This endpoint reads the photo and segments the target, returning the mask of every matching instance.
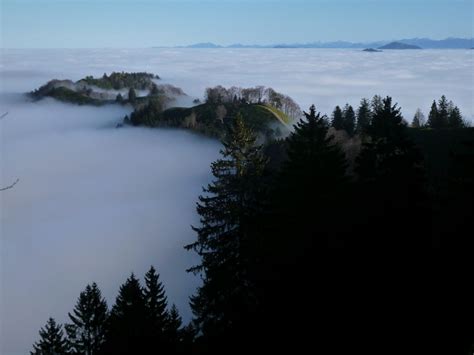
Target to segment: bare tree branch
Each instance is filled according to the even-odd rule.
[[[10,113],[8,111],[6,112],[0,116],[0,119],[2,119],[8,115]]]
[[[13,188],[19,181],[19,178],[17,178],[17,180],[12,184],[6,187],[2,188],[0,188],[0,192],[3,191]]]

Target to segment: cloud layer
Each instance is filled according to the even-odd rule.
[[[180,87],[191,96],[201,97],[206,87],[215,85],[242,86],[266,85],[291,96],[305,109],[314,103],[323,113],[330,113],[335,106],[348,102],[356,106],[361,97],[370,97],[375,94],[390,95],[401,105],[406,118],[410,119],[419,106],[427,113],[432,100],[444,94],[458,104],[465,116],[473,118],[473,52],[458,50],[397,51],[371,54],[353,50],[275,49],[229,49],[209,50],[187,49],[142,49],[138,50],[2,50],[0,66],[0,113],[10,112],[0,123],[0,186],[20,178],[18,186],[0,195],[1,227],[0,352],[7,354],[27,354],[39,328],[50,315],[63,322],[84,285],[97,281],[111,305],[118,288],[132,270],[140,277],[152,263],[162,274],[170,300],[177,303],[185,317],[189,318],[187,300],[198,280],[183,271],[197,260],[181,247],[195,237],[189,226],[196,223],[195,203],[203,185],[210,181],[209,164],[218,157],[219,143],[181,131],[114,127],[130,110],[116,106],[97,108],[71,106],[48,100],[35,103],[26,101],[21,93],[31,90],[53,78],[77,80],[87,75],[99,76],[112,71],[146,71],[158,74],[167,82]]]

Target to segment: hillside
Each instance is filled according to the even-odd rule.
[[[386,45],[380,47],[377,49],[386,50],[399,50],[418,49],[422,49],[421,47],[400,42],[393,42]]]
[[[289,131],[289,117],[277,109],[260,104],[234,103],[216,104],[206,103],[190,108],[171,108],[160,112],[160,108],[159,103],[151,103],[137,110],[131,114],[130,119],[126,118],[126,122],[130,122],[134,125],[143,125],[153,127],[172,127],[189,129],[211,137],[222,138],[226,131],[226,126],[238,113],[242,114],[243,118],[249,126],[261,135],[267,138],[277,138],[285,136]]]
[[[89,76],[75,82],[71,80],[52,80],[28,94],[35,100],[40,100],[46,97],[51,97],[61,101],[81,105],[100,105],[114,103],[124,104],[129,103],[136,108],[146,105],[149,100],[159,98],[164,107],[176,99],[187,95],[181,89],[168,84],[157,85],[154,80],[160,79],[157,75],[146,73],[116,73],[114,72],[110,75],[105,74],[100,78],[96,78]],[[129,95],[133,91],[135,95],[130,100]]]

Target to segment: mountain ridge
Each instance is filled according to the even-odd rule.
[[[220,45],[210,42],[197,43],[185,46],[177,46],[174,48],[210,48],[214,49],[225,48],[349,48],[357,49],[362,48],[378,48],[394,42],[398,42],[419,47],[426,49],[470,49],[474,47],[474,38],[462,38],[450,37],[444,39],[436,40],[425,38],[415,38],[366,42],[335,41],[325,42],[318,41],[307,43],[281,43],[265,45],[235,43],[228,45]]]

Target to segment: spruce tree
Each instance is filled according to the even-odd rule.
[[[143,291],[138,279],[132,274],[121,287],[115,303],[110,313],[106,338],[104,346],[104,353],[109,354],[141,354],[146,353],[147,341],[147,320],[145,300],[143,295]]]
[[[197,241],[186,246],[186,250],[194,250],[201,258],[201,263],[187,271],[202,274],[203,283],[191,300],[191,306],[195,317],[194,322],[198,330],[204,337],[208,336],[237,333],[236,329],[251,307],[253,291],[249,275],[249,266],[252,262],[251,241],[250,235],[255,216],[259,213],[261,206],[259,195],[263,187],[263,176],[266,160],[262,154],[262,147],[256,144],[256,137],[239,113],[234,119],[228,132],[222,143],[224,147],[221,151],[222,158],[212,163],[211,168],[215,180],[204,189],[205,195],[199,197],[197,208],[198,213],[201,217],[201,226],[192,228],[197,232]]]
[[[354,135],[356,119],[355,113],[353,107],[348,104],[346,104],[346,105],[343,112],[343,129],[350,135],[348,136],[352,136]]]
[[[449,127],[454,128],[462,128],[464,127],[464,123],[460,109],[456,106],[454,106],[449,113]]]
[[[181,334],[182,320],[177,309],[175,305],[173,304],[169,312],[166,324],[164,331],[165,331],[166,339],[172,344],[176,346],[180,343],[181,339]]]
[[[439,120],[438,118],[439,116],[438,109],[436,101],[433,101],[429,115],[427,123],[427,126],[434,129],[439,128],[440,128]]]
[[[41,328],[39,332],[40,340],[33,345],[33,351],[29,353],[32,355],[64,355],[69,354],[68,349],[67,342],[64,336],[61,324],[57,324],[53,318],[49,318],[44,328]]]
[[[333,112],[332,117],[331,123],[332,127],[336,129],[336,130],[340,130],[344,129],[344,120],[343,113],[340,107],[338,106],[337,105]]]
[[[419,223],[423,218],[410,222],[410,227],[406,225],[400,217],[402,213],[408,215],[417,214],[427,217],[427,211],[423,204],[425,199],[424,190],[424,174],[422,156],[411,140],[407,137],[407,128],[397,104],[392,105],[392,100],[389,96],[383,100],[383,107],[375,111],[369,130],[370,140],[364,144],[357,161],[356,171],[359,177],[359,188],[365,207],[360,208],[365,216],[373,216],[369,220],[373,225],[372,230],[376,234],[372,234],[365,230],[358,232],[368,238],[373,237],[371,243],[387,243],[393,246],[400,245],[405,246],[421,242],[423,226]],[[414,235],[421,239],[410,239],[406,231],[409,227],[411,231],[409,236]],[[383,236],[379,233],[383,229]],[[391,226],[388,230],[387,226]]]
[[[166,308],[167,308],[167,299],[163,285],[159,280],[159,275],[152,265],[145,276],[144,297],[148,321],[149,321],[148,329],[151,337],[159,341],[163,339],[163,332],[167,322],[168,316]]]
[[[123,97],[120,93],[118,94],[117,94],[116,98],[116,102],[121,103],[125,102],[124,101]]]
[[[295,235],[308,236],[306,242],[313,244],[327,244],[326,238],[332,233],[326,228],[334,219],[338,219],[332,208],[340,205],[344,198],[348,181],[346,173],[347,165],[345,155],[341,149],[334,141],[334,137],[328,134],[328,126],[326,117],[317,112],[313,104],[309,113],[305,113],[305,119],[297,123],[294,128],[294,132],[287,138],[287,152],[288,158],[283,167],[277,185],[277,190],[273,195],[277,198],[276,205],[277,213],[282,215],[274,219],[285,221],[286,225],[291,226],[294,232],[286,231]],[[312,238],[318,229],[318,238]],[[317,229],[315,219],[320,222]],[[282,230],[287,228],[281,226]]]
[[[439,101],[438,104],[438,118],[437,116],[439,128],[445,128],[449,126],[449,103],[444,95],[443,95]]]
[[[371,113],[370,102],[366,99],[362,99],[359,107],[357,111],[357,126],[356,130],[358,134],[363,134],[367,131],[366,130],[370,123],[371,117]]]
[[[72,314],[70,312],[68,315],[72,323],[65,325],[69,345],[73,353],[79,354],[92,355],[98,354],[105,340],[106,323],[108,314],[107,305],[96,283],[91,285],[87,285],[85,290],[81,293]]]

